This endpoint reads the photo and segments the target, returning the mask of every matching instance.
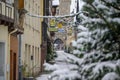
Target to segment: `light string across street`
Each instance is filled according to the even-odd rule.
[[[51,16],[46,16],[38,15],[29,13],[25,14],[32,17],[41,18],[46,18],[55,19],[56,21],[66,23],[68,26],[68,24],[71,25],[75,25],[75,20],[74,22],[68,21],[67,22],[63,20],[65,18],[74,17],[82,13],[87,13],[84,11],[79,11],[81,12],[74,13],[67,15],[63,15]]]
[[[74,17],[82,13],[87,13],[84,11],[80,11],[80,12],[67,15],[63,15],[55,16],[45,16],[37,15],[28,13],[26,14],[32,17],[43,18],[65,18],[70,17]]]

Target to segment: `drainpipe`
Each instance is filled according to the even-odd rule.
[[[18,64],[19,70],[18,68],[19,74],[19,79],[17,80],[23,80],[22,77],[22,70],[21,57],[21,34],[19,34],[18,37],[19,43],[18,41],[19,47],[18,45],[19,49],[19,50],[18,54],[19,52],[18,57],[18,62],[19,66]]]
[[[18,34],[18,80],[22,80],[22,72],[21,59],[21,34]],[[19,16],[18,11],[19,7],[18,9],[19,5],[19,0],[14,0],[15,5],[14,6],[14,13],[15,23],[15,27],[19,22],[18,23],[19,20]]]

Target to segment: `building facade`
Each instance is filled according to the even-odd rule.
[[[64,18],[61,20],[63,24],[62,27],[63,28],[58,28],[58,32],[54,33],[56,34],[55,38],[58,39],[60,39],[65,43],[61,45],[63,46],[64,44],[64,46],[68,47],[70,44],[73,39],[74,41],[74,34],[73,30],[74,30],[72,25],[68,23],[73,21],[73,18],[71,17],[67,17],[69,18]],[[56,15],[62,15],[62,16],[66,15],[70,15],[70,12],[71,0],[59,0],[60,2],[59,8],[58,6],[56,13],[58,14]]]
[[[47,51],[47,32],[48,24],[47,26],[48,22],[48,19],[47,18],[43,18],[41,30],[42,30],[41,37],[41,46],[40,44],[41,48],[41,71],[43,71],[43,65],[46,59]],[[48,16],[49,14],[49,0],[43,0],[43,16]]]
[[[20,16],[21,16],[18,11],[24,11],[20,9],[18,10],[19,1],[17,0],[0,0],[0,80],[18,80],[18,49],[19,51],[18,46],[19,46],[18,41],[18,37],[17,37],[18,35],[23,33],[23,26],[19,26],[19,24],[22,22],[19,22]]]
[[[23,26],[24,26],[24,34],[22,36],[22,41],[21,39],[22,45],[22,56],[21,54],[22,59],[21,59],[23,67],[23,76],[27,77],[29,76],[33,76],[37,74],[41,71],[41,46],[40,48],[41,42],[41,24],[42,26],[41,21],[42,19],[35,17],[31,17],[33,16],[26,15],[25,18]],[[27,13],[38,15],[43,15],[42,10],[43,12],[43,0],[24,0],[24,8],[29,12]]]
[[[14,28],[14,8],[12,4],[13,3],[15,2],[11,2],[10,0],[10,2],[6,0],[0,0],[0,80],[9,80],[10,78],[10,34],[8,33],[12,32],[12,31]]]

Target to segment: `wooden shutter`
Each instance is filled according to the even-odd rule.
[[[24,0],[19,0],[19,9],[24,9]]]

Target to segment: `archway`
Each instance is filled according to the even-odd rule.
[[[54,42],[54,49],[57,50],[62,50],[64,46],[63,44],[65,43],[59,38],[57,38]]]

